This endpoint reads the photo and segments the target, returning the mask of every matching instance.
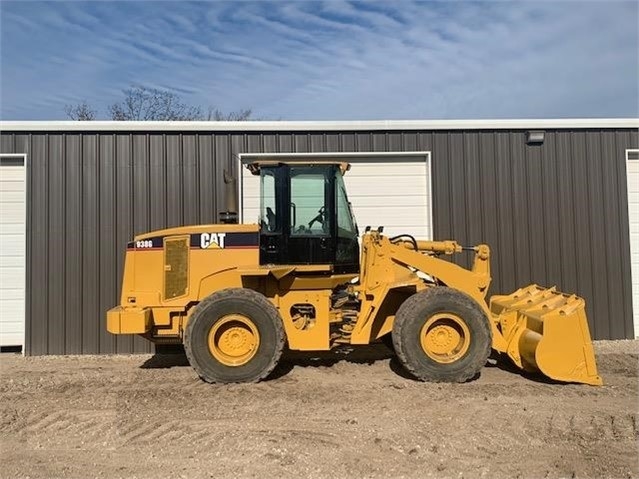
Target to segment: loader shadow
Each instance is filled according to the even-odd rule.
[[[406,369],[401,363],[393,351],[393,355],[391,358],[390,364],[390,368],[394,373],[403,378],[409,380],[416,382],[419,382],[419,380],[409,373]]]
[[[378,361],[386,360],[390,359],[389,363],[389,367],[393,373],[405,379],[415,382],[423,382],[411,375],[401,363],[393,350],[380,342],[364,346],[356,346],[351,348],[339,349],[319,353],[297,352],[290,351],[282,359],[279,365],[266,380],[270,380],[277,379],[286,375],[296,367],[310,368],[315,367],[330,367],[340,362],[371,365]],[[468,381],[473,382],[481,376],[481,371]]]
[[[389,360],[389,367],[392,372],[405,379],[418,382],[402,365],[393,351],[382,343],[374,343],[369,345],[337,348],[329,351],[313,352],[296,351],[286,350],[276,368],[265,380],[270,381],[285,377],[296,367],[309,368],[331,367],[341,362],[371,365],[379,361]],[[168,346],[156,347],[156,353],[139,366],[142,369],[167,369],[177,367],[191,367],[181,344]],[[523,379],[542,384],[555,385],[560,383],[542,375],[528,372],[521,370],[504,357],[493,351],[485,368],[496,369],[519,376]],[[468,382],[473,382],[481,376],[481,371]]]
[[[393,369],[392,363],[396,358],[394,352],[381,343],[375,343],[368,345],[360,345],[353,347],[342,347],[327,351],[312,352],[296,351],[285,351],[280,362],[273,372],[266,379],[266,381],[273,380],[283,377],[290,373],[295,367],[308,368],[331,367],[341,362],[372,365],[376,362],[391,359],[391,369]]]
[[[331,367],[341,362],[372,365],[376,362],[390,359],[390,369],[395,373],[404,378],[414,380],[412,376],[402,367],[393,351],[380,342],[375,344],[352,347],[343,347],[328,351],[314,352],[295,351],[285,350],[279,363],[274,370],[265,380],[270,381],[278,379],[287,375],[296,367],[308,368]],[[176,367],[190,367],[189,363],[182,345],[172,345],[168,346],[156,346],[156,353],[139,365],[140,369],[168,369]]]
[[[536,383],[552,385],[563,384],[539,373],[529,372],[521,369],[514,365],[506,355],[498,353],[493,350],[488,361],[484,367],[487,368],[494,368],[512,374],[516,375],[522,378]]]
[[[165,345],[161,346],[156,346],[155,354],[148,359],[143,364],[139,365],[141,369],[167,369],[175,367],[190,367],[189,363],[182,345]]]
[[[378,361],[390,359],[390,368],[403,377],[412,378],[400,365],[393,351],[388,349],[383,343],[362,346],[338,348],[330,351],[310,352],[285,350],[277,367],[266,379],[266,381],[277,379],[287,375],[296,367],[310,368],[325,367],[330,367],[340,362],[371,365]],[[142,369],[167,369],[175,367],[190,367],[189,363],[182,345],[156,347],[156,353],[139,366]]]

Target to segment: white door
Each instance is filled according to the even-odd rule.
[[[634,333],[635,338],[639,337],[639,150],[627,150],[626,156],[628,194],[629,226],[631,257],[633,317]]]
[[[25,155],[18,156],[2,154],[0,158],[0,346],[19,346],[24,347],[25,319],[25,276],[26,206]]]
[[[351,164],[351,168],[344,176],[347,192],[361,234],[366,226],[384,226],[384,232],[388,237],[404,233],[410,234],[419,239],[432,239],[432,208],[430,166],[430,152],[420,152],[420,154],[384,153],[357,154],[356,158],[347,154],[331,153],[330,158],[337,162],[344,161]],[[245,223],[255,223],[259,221],[259,177],[251,174],[246,168],[242,166],[241,197],[241,221]],[[313,154],[284,154],[282,159],[313,162]],[[258,158],[262,155],[243,155],[241,159],[245,162]],[[277,159],[279,155],[269,155],[268,159]],[[326,160],[328,155],[322,155],[322,159]]]

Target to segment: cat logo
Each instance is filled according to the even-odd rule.
[[[224,248],[225,240],[226,233],[202,233],[200,237],[200,246],[202,249],[217,248]]]

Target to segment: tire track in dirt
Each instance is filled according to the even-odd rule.
[[[371,362],[327,362],[301,361],[283,366],[269,382],[245,385],[206,385],[185,365],[176,359],[154,368],[152,357],[8,358],[0,372],[0,449],[5,452],[1,477],[84,477],[82,473],[98,477],[230,477],[335,478],[361,476],[374,478],[479,477],[639,477],[635,452],[638,436],[636,347],[625,352],[610,344],[607,353],[597,359],[606,385],[600,388],[535,381],[496,367],[485,368],[478,380],[465,384],[424,384],[407,379],[394,369],[392,358]]]
[[[172,442],[176,444],[197,444],[199,448],[217,444],[221,435],[228,441],[234,436],[243,437],[260,438],[265,441],[276,442],[293,440],[299,444],[319,444],[326,447],[339,448],[340,442],[336,433],[324,432],[316,429],[310,430],[300,428],[280,427],[265,428],[258,425],[244,425],[238,430],[238,422],[232,418],[224,419],[191,420],[163,418],[144,419],[119,417],[115,429],[116,440],[123,446],[137,446]]]
[[[639,414],[620,412],[618,414],[604,413],[600,415],[590,414],[552,414],[545,422],[545,427],[539,427],[538,423],[528,422],[527,427],[530,434],[538,434],[543,437],[559,438],[570,441],[577,437],[587,441],[635,441],[639,436],[637,425]]]
[[[70,411],[60,410],[49,413],[30,415],[27,416],[24,422],[24,431],[29,434],[55,434],[62,433],[72,435],[92,436],[105,434],[112,429],[115,421],[115,412],[93,411]]]

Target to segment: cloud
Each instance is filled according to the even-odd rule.
[[[637,2],[378,2],[327,1],[323,2],[12,2],[0,2],[0,118],[5,119],[63,119],[64,104],[87,99],[105,115],[109,104],[120,100],[121,90],[135,83],[178,92],[189,103],[229,110],[251,107],[259,117],[290,119],[367,119],[609,117],[639,116],[639,44]]]

